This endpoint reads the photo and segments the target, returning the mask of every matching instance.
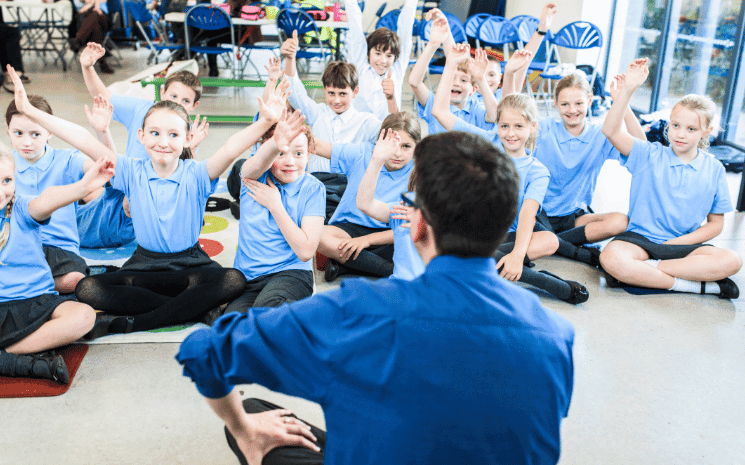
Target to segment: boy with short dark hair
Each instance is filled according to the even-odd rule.
[[[381,122],[389,114],[401,110],[401,95],[404,78],[409,62],[413,41],[412,35],[417,3],[417,0],[406,0],[402,8],[397,25],[397,31],[392,31],[386,28],[379,28],[365,37],[362,27],[362,13],[356,1],[346,2],[346,9],[349,26],[346,45],[348,61],[356,66],[360,75],[359,83],[362,91],[355,100],[354,105],[358,110],[373,113]]]
[[[351,62],[331,61],[324,71],[322,79],[326,104],[317,103],[309,97],[305,88],[297,73],[295,58],[298,47],[297,34],[293,32],[293,37],[286,40],[281,49],[281,53],[286,59],[284,74],[290,78],[290,94],[288,100],[291,105],[302,112],[311,128],[315,138],[338,144],[349,143],[376,142],[381,122],[374,114],[360,111],[352,105],[359,92],[357,68]],[[308,161],[307,172],[330,172],[330,165],[327,159],[314,156]]]

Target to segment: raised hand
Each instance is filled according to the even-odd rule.
[[[278,122],[272,137],[276,144],[280,152],[286,152],[289,148],[289,144],[304,131],[303,123],[305,118],[299,110],[295,110],[291,115],[281,118]]]
[[[200,116],[201,115],[197,114],[195,119],[191,126],[189,136],[187,139],[186,147],[195,150],[207,136],[209,127],[209,123],[207,121],[207,117],[203,117],[200,122]]]
[[[267,177],[267,185],[255,180],[244,177],[243,182],[247,189],[247,194],[258,203],[270,211],[276,211],[277,208],[283,208],[281,201],[281,196],[279,190],[273,182],[270,177]]]
[[[433,9],[427,11],[424,16],[424,20],[426,21],[435,20],[439,18],[445,18],[444,14],[441,10],[437,8],[433,8]]]
[[[96,131],[102,133],[107,131],[113,114],[113,105],[108,101],[104,95],[99,95],[94,98],[94,103],[92,108],[89,108],[87,104],[83,107],[90,126]]]
[[[382,86],[384,94],[387,99],[391,99],[394,98],[395,91],[395,87],[394,82],[392,79],[392,71],[389,71],[386,77],[382,81]]]
[[[401,225],[401,227],[410,228],[412,219],[413,219],[414,208],[409,206],[401,205],[395,205],[391,207],[390,214],[390,219],[400,219],[405,221]]]
[[[456,64],[467,61],[467,60],[471,59],[470,52],[470,46],[467,44],[454,44],[451,51],[447,56],[446,63],[450,62]]]
[[[102,157],[97,161],[94,164],[85,174],[82,179],[83,183],[90,192],[92,192],[104,186],[115,174],[115,165],[111,160],[106,157]]]
[[[556,4],[552,2],[548,2],[550,3],[545,4],[541,12],[539,23],[538,30],[545,32],[549,30],[552,22],[553,16],[558,12],[558,8]]]
[[[278,81],[283,76],[283,71],[280,64],[281,62],[280,58],[276,57],[271,57],[268,66],[264,65],[267,70],[268,74],[268,79],[272,81]]]
[[[530,64],[532,60],[532,54],[530,51],[522,49],[524,50],[516,50],[505,65],[505,75],[511,72],[514,73],[518,71],[523,68],[527,68]]]
[[[13,82],[15,90],[14,95],[16,107],[21,113],[27,115],[28,111],[33,111],[34,107],[30,103],[22,82],[13,67],[8,64],[6,67],[7,71]]]
[[[380,132],[379,137],[373,151],[372,159],[379,161],[384,162],[391,158],[397,153],[400,145],[400,137],[397,131],[391,129],[387,129]]]
[[[105,53],[104,47],[97,43],[89,42],[83,50],[80,55],[80,63],[83,68],[87,68],[91,67],[95,64],[97,60],[103,57]]]
[[[632,61],[629,65],[625,74],[625,86],[635,89],[641,86],[645,81],[649,73],[647,65],[648,58],[640,58]]]
[[[283,116],[286,110],[286,102],[290,92],[286,92],[290,84],[288,79],[284,78],[278,86],[274,89],[269,91],[269,95],[265,103],[260,96],[258,99],[260,110],[260,117],[274,124],[278,122]]]
[[[434,42],[440,45],[446,41],[450,35],[450,28],[446,18],[443,16],[435,19],[430,29],[430,42]]]
[[[282,55],[287,59],[295,59],[296,54],[298,50],[299,46],[297,30],[293,30],[292,38],[288,38],[283,44],[280,51]]]
[[[488,65],[487,52],[483,49],[478,48],[475,52],[474,62],[471,65],[469,69],[471,76],[477,80],[484,79]]]
[[[625,85],[625,74],[619,74],[614,76],[610,83],[609,88],[609,93],[610,91],[612,101],[617,100],[620,95],[621,91]]]

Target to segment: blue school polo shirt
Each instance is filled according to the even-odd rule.
[[[458,117],[453,127],[453,131],[459,131],[472,133],[480,136],[496,145],[500,145],[499,136],[497,131],[496,124],[493,130],[486,130],[475,125],[466,122]]]
[[[329,223],[330,224],[346,222],[373,228],[385,228],[389,226],[370,217],[357,208],[356,199],[359,186],[372,157],[374,145],[369,143],[360,144],[333,144],[330,162],[331,173],[344,173],[348,180],[346,189]],[[385,166],[381,169],[376,188],[374,198],[386,204],[390,204],[399,200],[401,193],[407,191],[409,176],[413,166],[413,160],[399,170],[390,172]]]
[[[145,116],[149,109],[156,103],[152,100],[144,99],[112,93],[111,102],[113,106],[113,113],[112,118],[121,123],[127,128],[128,135],[127,140],[126,153],[128,157],[140,159],[150,159],[144,146],[140,142],[138,136],[138,130],[142,128]]]
[[[131,218],[127,217],[123,208],[122,203],[125,196],[122,192],[107,185],[103,193],[91,202],[84,205],[78,205],[77,212],[78,232],[80,236],[80,247],[94,248],[117,247],[130,242],[136,238]]]
[[[401,226],[406,220],[390,218],[390,225],[394,235],[394,252],[393,257],[394,269],[391,278],[403,279],[409,281],[419,276],[424,273],[425,267],[424,262],[415,247],[411,238],[410,229]],[[398,201],[389,205],[390,206],[398,205]]]
[[[233,267],[239,270],[250,280],[269,274],[287,270],[305,270],[312,271],[312,261],[303,262],[292,249],[269,210],[250,197],[246,186],[242,184],[240,196],[241,219],[240,217],[238,247]],[[326,194],[324,184],[313,176],[306,173],[292,183],[281,185],[272,175],[272,180],[279,190],[283,207],[299,228],[304,217],[313,216],[325,218],[325,204]],[[266,185],[269,170],[257,180]]]
[[[471,97],[469,97],[465,106],[462,110],[450,104],[450,110],[457,118],[462,120],[467,123],[488,131],[496,128],[496,123],[486,123],[485,118],[486,110],[482,102],[480,103]],[[432,109],[434,102],[435,92],[430,92],[425,108],[417,100],[416,105],[419,117],[425,120],[428,126],[428,134],[431,135],[439,133],[446,132],[446,130],[432,114]]]
[[[4,218],[4,208],[0,220],[0,225],[9,220],[11,225],[9,239],[6,245],[0,251],[0,302],[26,299],[46,294],[56,294],[53,278],[42,249],[41,226],[48,224],[49,220],[38,222],[28,213],[28,205],[35,197],[16,194],[12,212],[9,219]]]
[[[16,194],[38,197],[47,187],[65,185],[77,182],[84,176],[83,165],[88,158],[79,151],[72,149],[54,149],[47,145],[43,156],[35,164],[30,164],[17,153],[13,152],[16,165]],[[76,214],[76,202],[54,211],[49,222],[41,228],[43,246],[54,246],[79,255],[80,240],[78,232]]]
[[[483,99],[483,95],[478,92],[474,92],[471,98],[481,105],[484,105]],[[494,95],[498,103],[501,101],[502,97],[502,89],[498,88]]]
[[[629,223],[627,230],[638,233],[656,243],[660,243],[692,232],[699,228],[709,213],[722,214],[733,210],[725,175],[725,170],[720,162],[708,154],[700,151],[695,159],[685,165],[671,149],[658,143],[651,143],[635,139],[633,147],[628,157],[621,158],[623,164],[632,175],[630,194]]]
[[[606,160],[619,160],[620,154],[602,133],[602,126],[586,121],[582,133],[577,137],[572,136],[566,129],[563,122],[545,118],[541,123],[534,156],[550,171],[551,177],[545,197],[543,207],[548,216],[555,217],[565,216],[573,212],[578,208],[587,208],[591,203],[599,173]]]
[[[196,244],[202,228],[204,212],[210,193],[216,188],[219,178],[211,181],[207,171],[206,162],[197,162],[193,160],[180,160],[176,172],[166,179],[161,179],[154,170],[150,159],[134,159],[121,155],[117,157],[116,173],[111,182],[114,188],[122,191],[129,199],[130,211],[138,244],[151,252],[168,253],[180,252]]]
[[[511,157],[519,175],[520,181],[519,185],[518,214],[508,232],[516,231],[518,224],[520,210],[525,199],[531,199],[536,201],[540,206],[543,202],[544,198],[550,178],[549,170],[537,160],[526,150],[527,156],[523,157]]]

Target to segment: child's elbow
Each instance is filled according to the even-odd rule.
[[[309,249],[301,251],[302,252],[298,254],[298,258],[303,262],[307,262],[311,260],[314,256],[316,251],[316,247],[311,250],[311,248],[307,248]]]

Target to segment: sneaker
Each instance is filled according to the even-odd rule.
[[[716,281],[720,288],[720,292],[717,296],[721,299],[737,299],[739,296],[739,289],[737,285],[729,278],[724,278],[724,279]]]
[[[586,287],[577,282],[573,281],[565,281],[570,285],[571,289],[571,293],[570,297],[563,300],[569,303],[575,305],[586,302],[589,298],[589,294]]]

